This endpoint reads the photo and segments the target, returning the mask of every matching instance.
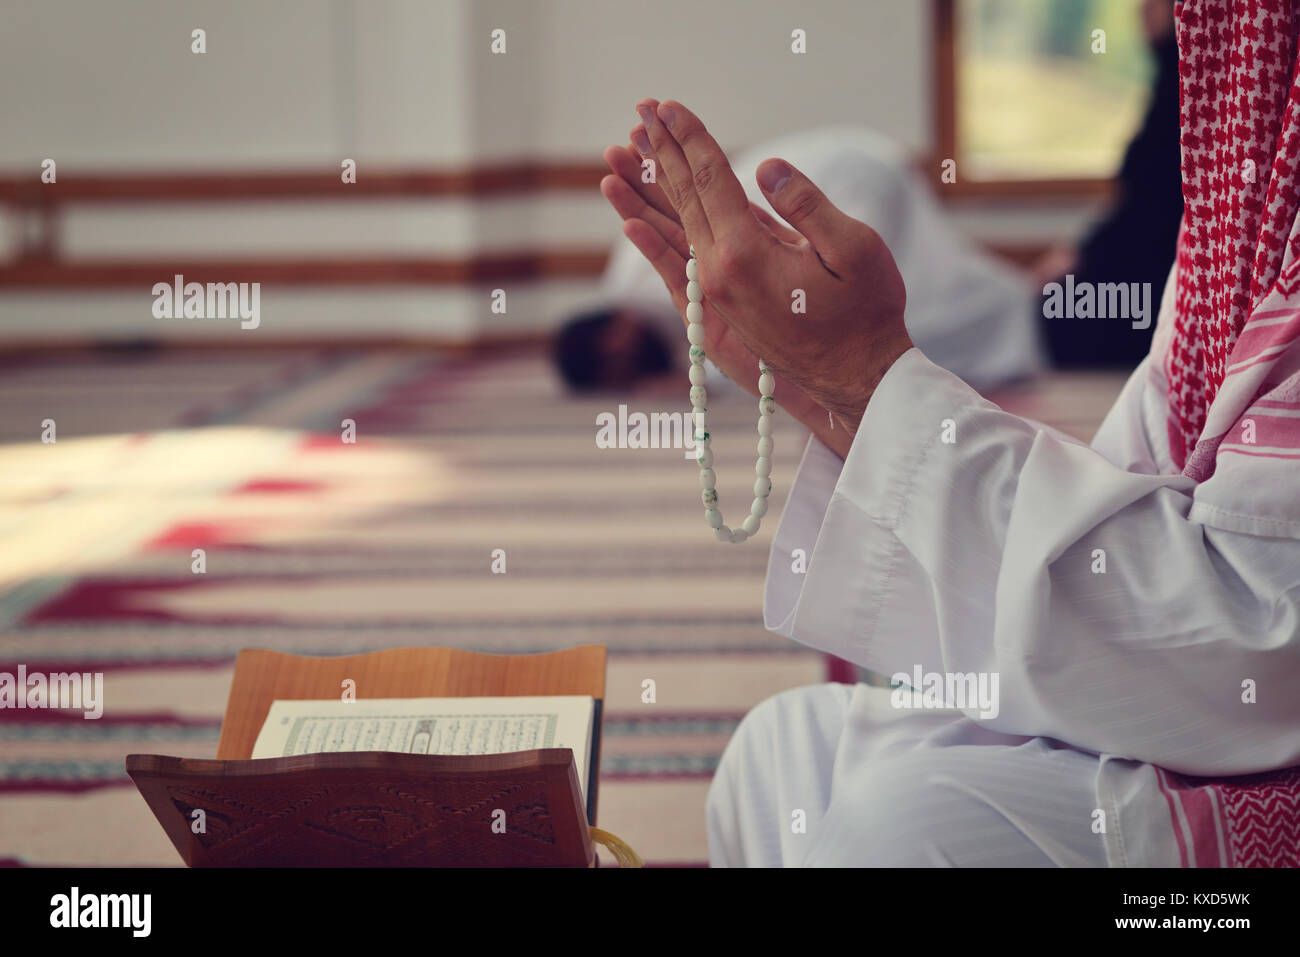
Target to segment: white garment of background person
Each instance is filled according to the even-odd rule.
[[[810,178],[841,211],[875,228],[891,251],[907,287],[906,325],[914,343],[931,359],[981,389],[1041,370],[1046,363],[1033,312],[1037,302],[1030,288],[1006,266],[977,249],[948,222],[925,184],[907,169],[905,156],[892,141],[868,128],[848,125],[815,129],[772,140],[738,154],[732,165],[750,200],[776,215],[755,182],[759,163],[775,156],[789,161]],[[683,324],[658,273],[627,238],[620,237],[600,282],[600,297],[603,305],[634,307],[647,314],[674,341],[684,338]],[[723,378],[715,368],[710,368],[710,388]]]
[[[1186,775],[1240,775],[1300,764],[1300,729],[1293,690],[1300,685],[1300,537],[1245,533],[1260,523],[1245,513],[1252,499],[1230,481],[1194,482],[1173,468],[1166,435],[1167,385],[1161,363],[1148,356],[1132,375],[1090,447],[998,409],[914,348],[892,365],[872,398],[844,463],[814,437],[809,440],[769,555],[764,605],[767,628],[884,675],[967,672],[999,675],[998,713],[895,708],[886,687],[823,685],[787,692],[759,705],[741,722],[717,769],[708,800],[709,852],[713,865],[1179,866],[1174,827],[1155,766]],[[1158,357],[1172,327],[1172,285],[1167,286],[1152,350]],[[1244,678],[1259,682],[1258,701],[1242,703]],[[798,573],[797,548],[807,553],[806,574]]]

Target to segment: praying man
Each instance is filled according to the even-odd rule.
[[[601,191],[624,220],[623,233],[652,264],[684,314],[689,246],[698,258],[708,357],[734,381],[753,392],[759,355],[777,376],[775,399],[811,433],[772,547],[763,602],[766,627],[881,674],[955,676],[998,693],[996,707],[860,684],[799,688],[763,702],[743,720],[720,762],[707,801],[710,853],[714,865],[1203,866],[1300,864],[1300,833],[1292,819],[1300,788],[1300,338],[1300,75],[1300,7],[1257,0],[1184,0],[1176,10],[1182,82],[1183,182],[1189,199],[1150,354],[1133,373],[1090,446],[998,409],[915,347],[903,322],[909,295],[890,250],[872,227],[843,213],[795,165],[776,157],[758,165],[756,180],[777,216],[753,205],[702,120],[678,101],[641,100],[630,146],[610,147]],[[1259,156],[1257,183],[1223,175],[1217,129],[1240,129],[1242,155]],[[641,183],[641,159],[656,160],[658,182]],[[790,314],[794,289],[807,295],[807,315]],[[806,574],[796,573],[795,549],[808,554]]]

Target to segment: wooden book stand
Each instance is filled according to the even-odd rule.
[[[481,654],[446,648],[403,648],[345,657],[309,657],[246,649],[238,658],[215,760],[128,754],[125,768],[188,866],[594,866],[595,857],[588,828],[595,822],[606,649],[591,645],[549,654],[513,656]],[[490,755],[448,756],[376,752],[342,752],[255,760],[248,758],[273,700],[338,698],[346,678],[354,681],[359,698],[549,695],[588,695],[597,700],[585,814],[572,750],[565,748]],[[505,810],[506,831],[492,825]]]

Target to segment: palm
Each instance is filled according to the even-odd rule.
[[[659,248],[660,254],[654,263],[669,290],[678,313],[684,317],[687,303],[686,294],[685,261],[689,255],[689,243],[677,213],[658,182],[646,183],[641,182],[641,161],[630,148],[612,147],[605,152],[605,159],[619,176],[605,178],[601,190],[627,221],[624,231],[639,247],[643,242]],[[757,397],[758,359],[707,300],[704,304],[705,351],[708,358],[729,378]],[[806,241],[795,231],[777,221],[765,209],[750,203],[757,224],[783,242],[795,246],[806,245]],[[788,396],[795,387],[778,377],[778,394]]]
[[[706,335],[704,348],[707,358],[729,378],[756,396],[758,395],[758,358],[741,340],[737,333],[719,316],[714,308],[706,302],[704,323]],[[685,314],[685,284],[683,281],[679,311]],[[674,302],[678,298],[675,293]]]

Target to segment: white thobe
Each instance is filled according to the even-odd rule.
[[[1188,862],[1193,837],[1166,771],[1190,775],[1242,775],[1300,763],[1300,539],[1242,533],[1241,489],[1218,491],[1212,481],[1197,485],[1174,469],[1166,440],[1166,380],[1151,357],[1134,372],[1090,447],[999,409],[915,348],[895,362],[872,397],[845,462],[810,438],[772,547],[765,591],[765,622],[771,630],[885,675],[914,672],[999,674],[999,713],[894,708],[888,688],[825,686],[786,693],[757,707],[742,723],[720,763],[709,798],[710,853],[713,864],[1067,864],[1176,866]],[[1224,860],[1222,826],[1196,845],[1202,859],[1217,837]],[[1167,295],[1159,321],[1167,328],[1172,297]]]
[[[934,361],[982,389],[1045,368],[1045,355],[1035,320],[1036,297],[1014,272],[964,238],[946,218],[925,184],[909,171],[903,153],[892,141],[866,127],[847,125],[805,131],[767,142],[738,154],[732,165],[750,200],[775,213],[755,182],[757,168],[766,158],[783,157],[810,178],[841,211],[875,228],[893,254],[908,291],[905,321],[913,341]],[[658,273],[625,237],[617,243],[598,287],[603,304],[634,307],[674,337],[683,337],[682,322]]]

